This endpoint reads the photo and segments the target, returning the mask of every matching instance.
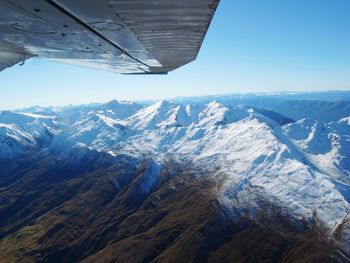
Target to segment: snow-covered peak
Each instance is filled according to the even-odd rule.
[[[167,100],[160,100],[156,102],[152,105],[150,107],[156,110],[157,109],[165,108],[170,105],[173,105],[173,103]]]
[[[0,155],[1,159],[6,159],[16,157],[17,155],[32,151],[38,148],[39,146],[47,144],[52,138],[60,132],[59,125],[57,122],[55,117],[29,113],[25,113],[9,111],[2,111],[0,114]]]
[[[113,119],[124,119],[133,115],[134,114],[143,107],[143,106],[134,102],[113,100],[111,101],[106,103],[102,105],[96,109],[96,112],[104,115],[109,117]]]
[[[347,118],[342,118],[340,121],[339,119],[339,123],[343,123],[349,126],[350,126],[350,117],[345,117]]]
[[[307,152],[314,154],[323,154],[328,152],[332,150],[332,141],[333,135],[330,127],[327,125],[311,119],[303,119],[297,122],[284,126],[284,130],[287,135],[291,138],[295,140],[299,141],[300,145],[302,145]]]
[[[187,127],[191,125],[210,127],[217,125],[222,125],[234,122],[247,117],[251,114],[245,109],[237,107],[229,107],[217,102],[213,102],[206,105],[188,105],[176,104],[163,100],[142,109],[126,121],[133,127],[139,130],[146,130],[144,129],[152,130],[161,128],[182,127]]]
[[[121,120],[111,118],[101,114],[97,113],[91,113],[84,118],[78,121],[63,133],[61,134],[60,139],[64,141],[68,139],[68,141],[73,143],[84,144],[88,146],[93,146],[98,149],[112,147],[116,141],[120,142],[125,135],[126,137],[129,131],[127,126],[125,122]]]
[[[13,158],[19,155],[30,151],[35,149],[38,145],[36,140],[28,133],[23,131],[13,124],[8,124],[0,123],[0,159],[5,159]]]
[[[312,129],[318,122],[315,120],[309,118],[306,118],[299,120],[294,123],[288,124],[283,127],[287,135],[291,138],[297,140],[303,140],[307,139]]]
[[[200,125],[205,126],[225,125],[226,124],[232,123],[250,116],[251,114],[247,110],[240,107],[236,107],[228,106],[217,102],[215,101],[206,105],[205,109],[198,115]]]
[[[348,177],[350,174],[350,129],[347,129],[347,123],[343,121],[336,122],[332,122],[328,124],[321,123],[318,121],[311,119],[303,119],[294,123],[283,126],[283,131],[293,142],[298,147],[304,151],[306,156],[310,160],[322,171],[339,180],[346,181],[350,181]]]
[[[36,120],[54,120],[55,118],[56,117],[36,114],[30,113],[21,112],[7,111],[1,111],[0,114],[0,122],[3,123],[17,123],[15,124],[27,123],[32,122]]]
[[[0,135],[2,138],[9,137],[10,137],[17,141],[22,141],[24,145],[27,144],[33,144],[36,142],[35,141],[31,135],[19,129],[13,124],[6,124],[0,123]]]
[[[147,129],[151,130],[159,128],[159,127],[173,123],[174,114],[179,110],[179,105],[177,105],[165,100],[157,102],[154,104],[147,107],[143,108],[134,115],[127,120],[130,125],[131,126],[138,130],[143,130]]]
[[[222,104],[215,101],[205,105],[187,105],[177,104],[167,101],[160,101],[146,107],[132,103],[113,101],[78,115],[78,119],[72,125],[60,126],[64,131],[57,137],[58,141],[73,145],[80,145],[113,155],[121,152],[137,156],[148,156],[160,164],[170,156],[181,163],[189,162],[199,169],[208,170],[217,184],[220,202],[226,207],[247,208],[251,207],[253,212],[258,201],[267,200],[277,204],[297,218],[307,220],[312,218],[315,208],[320,217],[330,228],[335,227],[348,215],[350,195],[350,137],[349,122],[347,118],[326,124],[310,119],[303,119],[295,122],[273,112]],[[37,115],[5,112],[0,114],[0,121],[3,125],[0,135],[8,140],[17,142],[25,141],[32,142],[31,137],[35,138],[33,130],[56,124],[54,118]],[[155,183],[151,175],[157,171],[152,169],[143,183],[150,189]]]
[[[46,116],[37,114],[29,113],[24,113],[9,111],[2,111],[0,114],[0,123],[7,124],[12,124],[24,131],[30,134],[35,138],[39,138],[42,135],[50,134],[54,134],[58,133],[59,125],[54,116]]]
[[[125,124],[122,120],[110,118],[110,117],[103,115],[99,113],[95,113],[97,114],[89,114],[87,118],[74,124],[75,127],[81,127],[85,125],[86,123],[90,122],[96,125],[102,125],[110,127],[124,126]]]
[[[332,122],[330,125],[341,132],[341,133],[345,135],[345,136],[350,134],[350,117],[340,119],[338,122]]]

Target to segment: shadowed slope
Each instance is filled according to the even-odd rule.
[[[278,208],[274,209],[274,214],[264,215],[264,206],[255,218],[246,217],[244,213],[234,220],[220,207],[216,194],[218,185],[211,180],[212,176],[205,173],[198,177],[200,172],[189,167],[182,167],[170,161],[159,168],[157,163],[151,160],[143,160],[127,155],[114,156],[82,148],[71,152],[64,157],[59,157],[51,153],[44,153],[35,159],[29,158],[25,161],[32,162],[31,166],[19,165],[17,161],[9,167],[8,177],[1,177],[0,233],[2,237],[0,243],[0,255],[3,262],[184,262],[346,262],[333,244],[324,240],[315,224],[307,225],[302,229],[295,229],[287,217],[281,216]],[[150,183],[150,178],[157,179]]]

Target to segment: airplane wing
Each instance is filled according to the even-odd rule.
[[[126,74],[157,74],[166,73],[190,62],[195,60],[212,18],[220,0],[0,0],[0,71],[15,64],[22,62],[31,57],[45,58],[65,63],[81,65]]]

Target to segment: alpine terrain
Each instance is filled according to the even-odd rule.
[[[310,262],[350,262],[350,115],[337,117],[336,110],[330,122],[310,117],[295,119],[296,115],[283,115],[276,109],[236,103],[225,103],[214,100],[210,102],[187,103],[164,101],[148,104],[121,101],[68,107],[36,107],[15,111],[0,111],[0,262]]]

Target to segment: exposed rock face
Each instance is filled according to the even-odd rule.
[[[68,113],[60,112],[59,117],[33,114],[4,112],[0,114],[0,259],[5,262],[275,262],[348,262],[350,234],[349,214],[350,208],[349,164],[350,154],[350,126],[347,118],[325,124],[311,119],[295,121],[270,111],[230,106],[215,102],[204,105],[180,105],[162,101],[148,107],[133,103],[113,101],[107,104],[81,110],[74,118]]]
[[[43,154],[35,160],[28,158],[20,164],[12,162],[10,171],[1,178],[2,196],[0,211],[1,233],[0,249],[3,262],[14,262],[24,260],[31,262],[182,262],[255,262],[261,260],[268,262],[345,262],[346,257],[333,240],[328,237],[324,229],[319,225],[316,216],[312,222],[296,221],[277,206],[261,203],[253,218],[249,211],[242,211],[234,216],[220,205],[217,194],[221,186],[212,179],[212,174],[189,167],[183,167],[169,161],[161,167],[152,160],[145,160],[126,155],[113,156],[84,149],[77,149],[65,158],[58,161],[58,157],[50,153]],[[82,166],[76,162],[87,164]]]

